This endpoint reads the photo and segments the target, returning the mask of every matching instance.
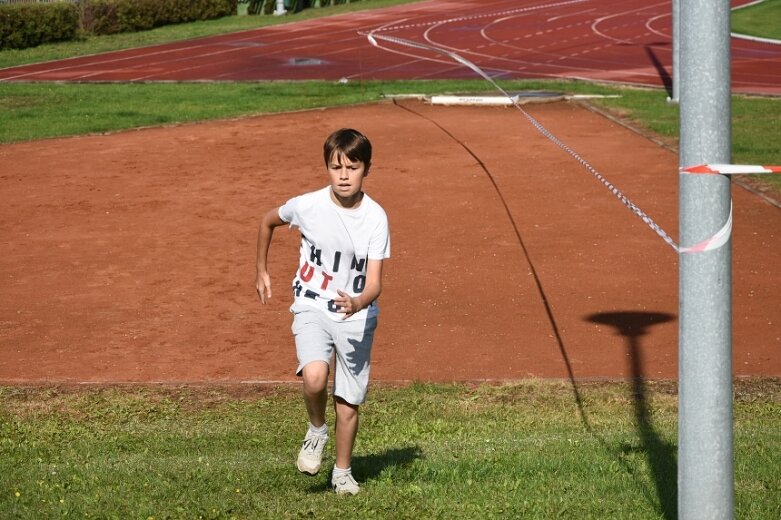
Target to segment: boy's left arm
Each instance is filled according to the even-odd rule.
[[[367,277],[365,286],[363,292],[355,296],[351,296],[341,290],[337,290],[339,297],[335,299],[335,303],[339,308],[341,313],[344,313],[344,318],[351,316],[366,307],[379,297],[382,289],[382,274],[383,260],[377,260],[369,259],[367,263]]]

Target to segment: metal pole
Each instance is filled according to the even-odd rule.
[[[680,9],[681,0],[672,0],[672,88],[671,97],[667,98],[669,103],[679,103],[680,65]]]
[[[679,255],[679,402],[678,513],[681,520],[701,519],[705,520],[732,519],[734,515],[732,381],[731,240],[721,247],[712,251]],[[681,4],[680,129],[680,166],[708,163],[731,163],[730,0],[687,0]],[[727,222],[731,209],[730,182],[725,175],[680,175],[680,244],[687,247],[713,236]]]

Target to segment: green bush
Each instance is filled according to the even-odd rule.
[[[217,18],[237,14],[237,0],[85,0],[82,5],[82,27],[87,32],[98,35],[145,30],[164,25]]]
[[[156,6],[154,0],[133,0],[131,1],[124,1],[119,3],[117,12],[120,26],[122,32],[132,31],[147,30],[154,28],[155,26],[164,24],[164,20],[161,19],[161,13],[157,12]]]
[[[75,4],[58,2],[49,4],[8,4],[0,5],[0,49],[18,49],[37,46],[43,43],[70,40],[76,37],[79,27],[79,11]]]
[[[121,29],[117,12],[118,8],[117,3],[113,0],[91,0],[82,7],[81,18],[81,24],[82,28],[85,32],[97,35],[120,33]]]

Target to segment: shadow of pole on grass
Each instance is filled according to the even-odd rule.
[[[617,333],[625,337],[630,360],[633,385],[633,397],[636,426],[641,443],[640,451],[645,454],[654,480],[658,501],[665,519],[672,520],[677,518],[677,472],[676,449],[674,445],[663,440],[654,428],[649,406],[643,371],[643,355],[639,338],[647,333],[651,326],[673,320],[675,316],[665,313],[639,312],[628,311],[593,314],[587,317],[588,321],[614,327]],[[630,446],[622,446],[622,452],[632,451]]]

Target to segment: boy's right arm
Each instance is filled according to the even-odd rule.
[[[268,253],[274,229],[276,227],[288,224],[279,217],[279,208],[276,208],[266,213],[261,221],[258,234],[256,267],[257,271],[256,287],[261,303],[265,304],[271,297],[271,282],[267,267]]]

